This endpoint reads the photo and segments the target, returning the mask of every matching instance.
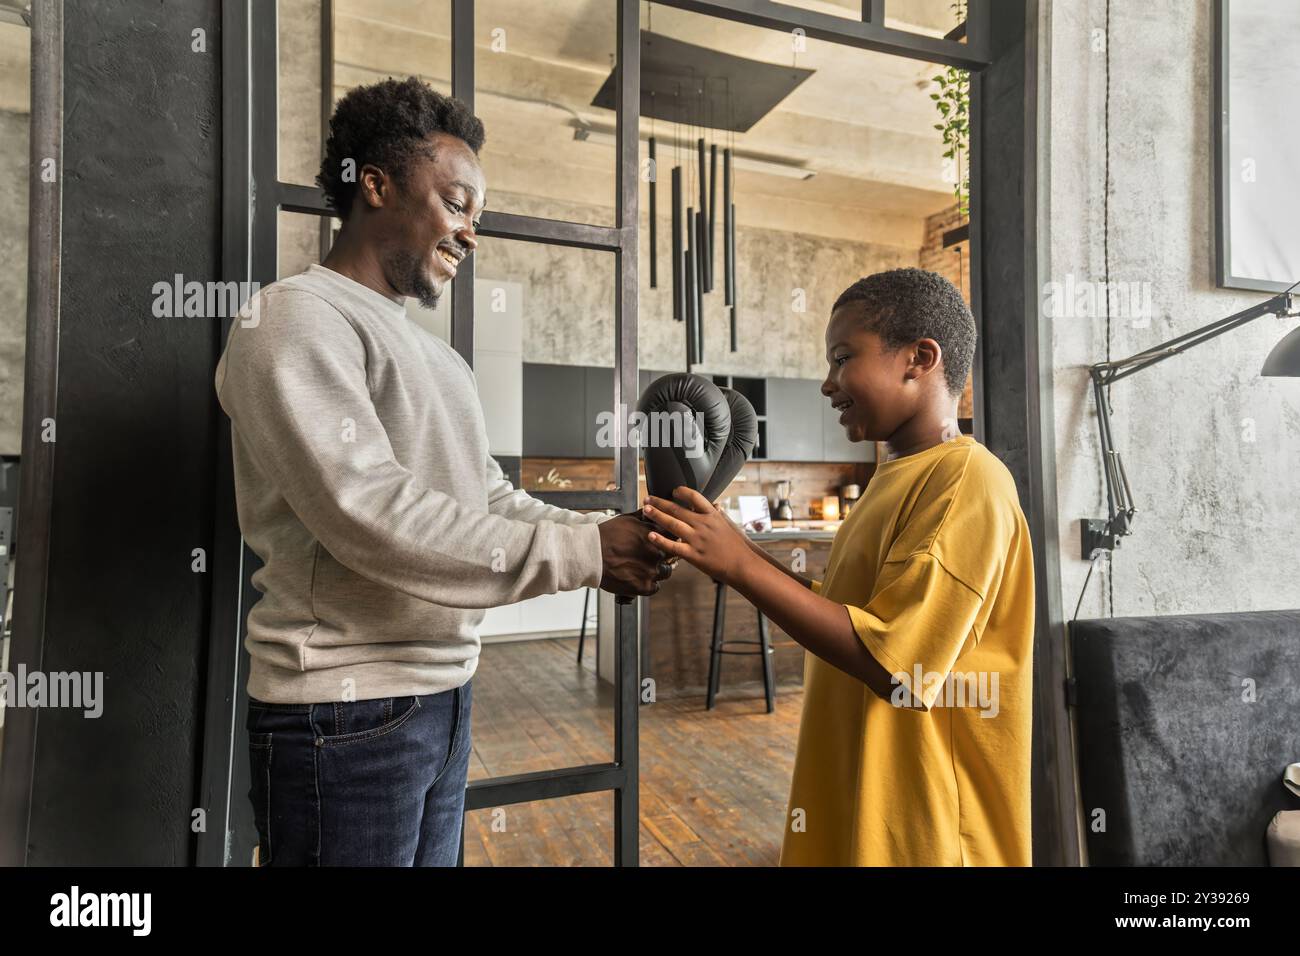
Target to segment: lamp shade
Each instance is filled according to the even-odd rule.
[[[1300,327],[1289,332],[1271,351],[1267,357],[1261,371],[1262,376],[1300,377]]]

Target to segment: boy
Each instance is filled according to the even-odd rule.
[[[747,539],[721,512],[696,492],[679,487],[675,503],[648,497],[644,512],[664,533],[651,536],[655,544],[739,591],[810,652],[806,659],[803,708],[781,865],[1030,865],[1030,789],[1034,583],[1030,539],[1012,478],[1003,464],[969,436],[957,434],[957,403],[974,355],[975,322],[957,290],[941,276],[915,269],[899,269],[862,278],[836,301],[825,336],[829,371],[822,388],[852,441],[886,441],[889,453],[835,538],[824,580],[816,583],[792,573]]]

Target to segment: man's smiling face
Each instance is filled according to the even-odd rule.
[[[420,154],[410,160],[395,186],[393,206],[385,205],[383,264],[387,280],[398,293],[416,298],[426,309],[435,307],[447,282],[453,278],[461,261],[477,247],[476,231],[485,200],[485,179],[477,157],[465,141],[444,132],[429,135]]]

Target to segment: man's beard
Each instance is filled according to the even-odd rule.
[[[393,254],[388,263],[390,281],[398,292],[417,299],[421,306],[428,309],[435,309],[440,298],[441,290],[429,280],[424,259],[406,250],[402,250]]]

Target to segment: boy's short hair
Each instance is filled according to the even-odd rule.
[[[896,349],[923,338],[933,338],[941,347],[945,381],[951,395],[959,395],[963,390],[973,361],[976,336],[974,319],[961,294],[952,283],[938,274],[915,268],[901,268],[874,274],[858,280],[838,297],[832,311],[848,303],[861,302],[866,313],[869,328],[880,336],[888,349]]]
[[[339,100],[330,119],[324,158],[316,182],[323,192],[331,208],[342,218],[348,218],[358,186],[358,175],[363,164],[374,164],[400,182],[409,162],[422,150],[422,141],[434,133],[442,132],[461,138],[477,155],[485,139],[483,125],[462,100],[442,95],[414,76],[402,81],[391,78],[352,89]],[[344,179],[344,160],[353,160],[353,175]]]

